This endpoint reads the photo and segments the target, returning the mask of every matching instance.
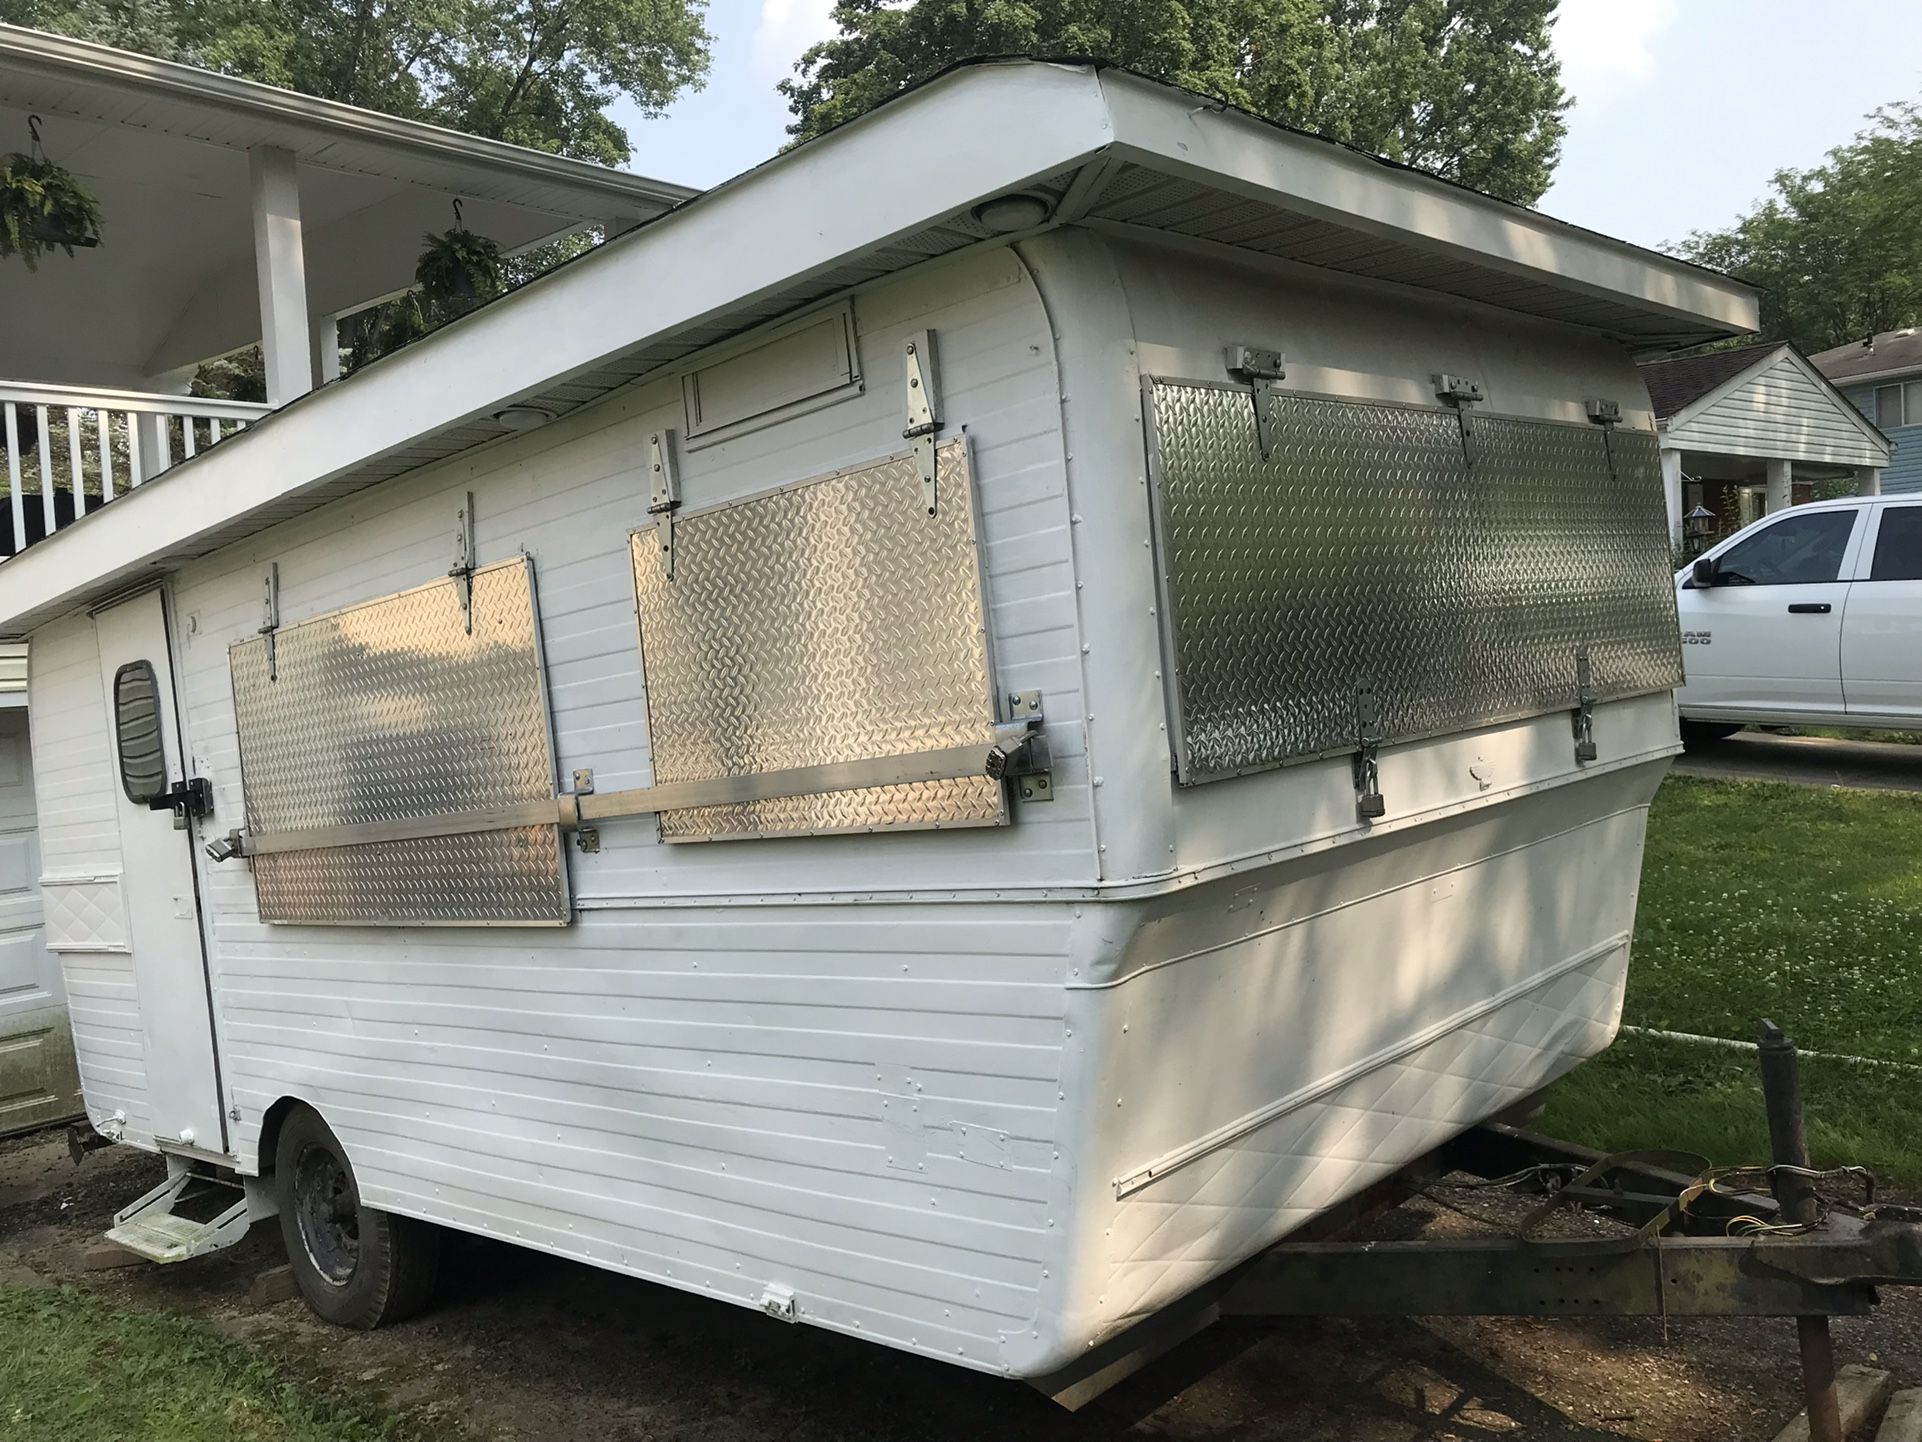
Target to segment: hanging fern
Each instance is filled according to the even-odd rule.
[[[416,277],[425,300],[434,305],[452,301],[488,300],[504,290],[505,281],[501,251],[497,243],[487,237],[457,226],[443,233],[424,235],[425,247],[417,260]]]
[[[90,248],[99,244],[101,218],[97,203],[67,170],[41,157],[15,152],[0,159],[0,259],[18,255],[30,270],[37,270],[38,258],[58,247],[72,258],[77,247]]]

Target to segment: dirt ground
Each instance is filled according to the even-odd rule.
[[[1727,1442],[1769,1438],[1801,1406],[1793,1327],[1785,1321],[1596,1321],[1449,1319],[1220,1325],[1188,1342],[1075,1415],[1023,1387],[806,1327],[791,1327],[737,1307],[475,1238],[451,1238],[437,1308],[412,1323],[365,1335],[321,1324],[298,1300],[253,1307],[246,1298],[254,1276],[282,1261],[277,1230],[263,1225],[236,1248],[185,1264],[82,1271],[79,1260],[119,1208],[162,1177],[160,1161],[126,1147],[94,1152],[76,1169],[58,1132],[0,1142],[0,1281],[70,1281],[133,1307],[195,1312],[280,1359],[293,1373],[366,1394],[451,1434],[481,1439],[714,1442],[1072,1442],[1100,1438],[1164,1439],[1168,1442],[1423,1442],[1427,1439],[1525,1439],[1529,1442]],[[1872,1318],[1835,1322],[1839,1359],[1888,1366],[1905,1386],[1922,1382],[1922,1296],[1892,1290]],[[1487,1192],[1449,1191],[1415,1201],[1383,1222],[1396,1235],[1459,1230],[1502,1204]]]

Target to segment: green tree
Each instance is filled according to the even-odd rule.
[[[1726,230],[1693,233],[1676,249],[1687,258],[1737,276],[1762,290],[1761,323],[1765,339],[1790,341],[1806,351],[1816,351],[1882,331],[1922,323],[1922,143],[1922,107],[1904,102],[1872,112],[1869,126],[1848,143],[1830,151],[1822,165],[1806,170],[1784,169],[1772,177],[1772,194]]]
[[[1081,0],[837,0],[833,15],[840,33],[810,48],[781,87],[795,116],[789,133],[807,139],[843,123],[954,61],[972,56],[1021,53],[1099,56],[1273,118],[1436,173],[1510,200],[1532,204],[1546,189],[1560,152],[1568,106],[1550,39],[1556,0]]]
[[[627,133],[605,115],[606,106],[622,95],[656,115],[682,90],[699,87],[707,74],[710,38],[703,21],[706,0],[0,0],[0,21],[91,39],[351,104],[608,165],[624,163],[631,151]]]

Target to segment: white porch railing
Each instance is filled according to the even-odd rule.
[[[228,437],[274,408],[264,404],[0,380],[0,443],[8,500],[0,515],[0,556],[13,555],[120,493],[146,483],[177,463]]]

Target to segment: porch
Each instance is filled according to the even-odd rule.
[[[1782,343],[1759,343],[1647,362],[1640,367],[1657,421],[1671,544],[1693,553],[1765,515],[1795,504],[1847,494],[1876,494],[1892,444],[1793,347]]]
[[[7,504],[0,516],[0,556],[10,556],[126,492],[158,478],[174,465],[228,438],[274,408],[266,404],[0,380],[0,446],[4,446]]]
[[[42,256],[35,271],[13,257],[0,262],[0,465],[0,557],[8,557],[217,445],[279,407],[340,376],[342,321],[412,288],[424,234],[460,226],[494,242],[508,257],[563,236],[624,231],[693,195],[687,188],[33,30],[0,25],[0,152],[39,147],[95,200],[101,216],[100,244]],[[260,365],[245,399],[189,394],[202,363],[259,347]]]

